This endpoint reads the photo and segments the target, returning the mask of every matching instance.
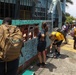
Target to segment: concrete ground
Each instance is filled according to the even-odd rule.
[[[69,40],[68,38],[68,44],[62,44],[61,51],[61,57],[57,59],[53,58],[47,58],[46,64],[45,68],[39,67],[38,68],[36,64],[37,64],[36,62],[33,66],[32,65],[30,70],[34,71],[36,75],[76,75],[76,50],[73,49],[73,41],[72,37],[68,36]]]

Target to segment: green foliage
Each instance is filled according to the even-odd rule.
[[[68,13],[66,13],[65,16],[70,16],[70,14]]]
[[[74,22],[72,21],[76,19],[75,18],[71,16],[66,16],[66,22],[70,23]]]
[[[71,23],[74,22],[72,21],[76,19],[73,17],[68,13],[64,14],[66,15],[63,14],[63,19],[65,15],[66,19],[65,23],[66,22]],[[68,6],[68,3],[73,5],[73,1],[71,0],[66,0],[66,6]],[[64,0],[61,0],[62,3]]]
[[[71,0],[66,0],[67,3],[73,4],[73,1]]]
[[[73,1],[71,0],[66,0],[66,6],[68,6],[68,3],[72,5],[73,5]]]

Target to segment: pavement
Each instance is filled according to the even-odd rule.
[[[68,37],[68,44],[62,44],[61,51],[61,57],[57,59],[53,58],[47,57],[46,66],[44,67],[37,67],[37,65],[35,64],[37,64],[36,62],[33,66],[32,64],[32,68],[30,70],[34,71],[36,75],[76,75],[76,50],[73,49],[73,41],[72,36],[71,38],[68,34],[67,39]]]

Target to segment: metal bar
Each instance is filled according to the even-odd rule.
[[[48,0],[46,0],[46,6],[45,13],[46,11],[45,16],[46,21],[47,19],[47,14],[48,4]]]
[[[24,20],[25,18],[25,0],[23,0],[23,4],[24,16]]]
[[[8,10],[9,8],[8,12],[9,12],[8,16],[11,17],[10,14],[11,10],[10,12],[10,0],[8,0],[8,5],[9,3],[8,8],[9,6]]]
[[[4,1],[4,14],[3,18],[5,18],[5,12],[6,14],[5,7],[5,0]]]
[[[13,5],[12,6],[12,17],[15,19],[14,15],[15,17],[15,7],[16,3],[15,5],[15,0],[12,0]]]
[[[14,5],[13,1],[14,0],[12,0],[11,4],[12,2],[12,9],[11,7],[12,11],[12,14],[11,15],[13,19],[13,13],[14,15],[13,11],[14,7],[13,9],[14,6],[13,3]]]
[[[20,0],[16,0],[15,11],[15,19],[19,19],[20,15]]]
[[[1,17],[1,0],[0,1],[0,19]]]

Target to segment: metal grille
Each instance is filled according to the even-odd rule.
[[[0,19],[3,19],[5,17],[9,17],[14,18],[14,16],[15,12],[14,14],[15,8],[15,0],[0,0]]]
[[[48,9],[45,4],[45,9],[44,6],[43,8],[40,1],[36,0],[37,1],[31,0],[0,0],[0,19],[2,19],[6,17],[11,17],[13,19],[17,19],[26,20],[37,19],[38,20],[43,19],[41,20],[47,19],[47,10]],[[39,4],[39,2],[41,7],[35,5]],[[44,0],[44,1],[45,1],[46,0]],[[48,2],[47,3],[48,5]]]

